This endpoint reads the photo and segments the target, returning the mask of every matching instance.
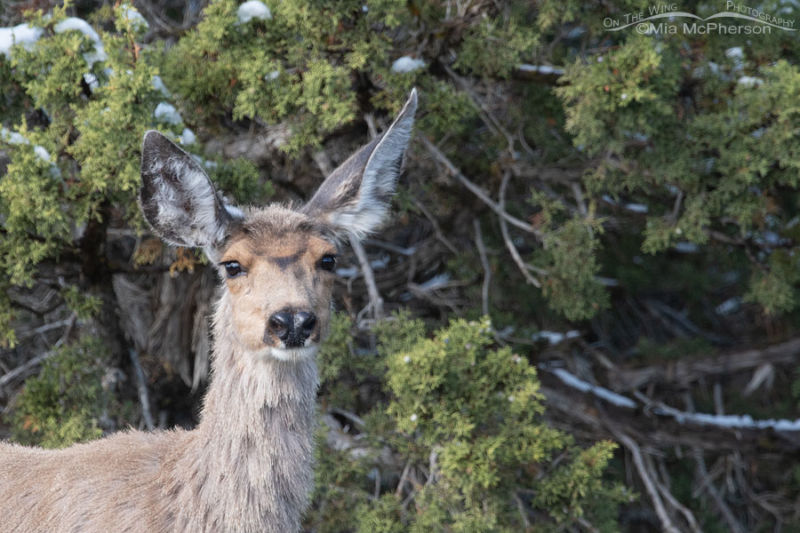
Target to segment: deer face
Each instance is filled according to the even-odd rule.
[[[228,307],[232,340],[242,349],[260,356],[290,361],[314,356],[328,325],[338,241],[362,238],[380,225],[388,208],[411,132],[417,99],[413,90],[408,102],[388,130],[379,138],[358,150],[327,178],[309,202],[298,209],[274,205],[263,207],[236,207],[225,204],[200,166],[185,152],[158,132],[150,131],[145,134],[142,151],[142,184],[140,202],[143,213],[155,232],[171,244],[203,248],[211,261],[217,265],[223,285],[221,304]]]
[[[314,352],[327,328],[329,317],[337,249],[330,233],[308,216],[279,206],[250,211],[232,234],[223,250],[220,251],[219,270],[228,294],[234,337],[246,350],[266,353],[279,359],[291,359],[305,356]]]

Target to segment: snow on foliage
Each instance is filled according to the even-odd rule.
[[[196,136],[192,130],[188,128],[184,128],[180,136],[180,140],[181,144],[186,145],[190,145],[196,143]]]
[[[264,3],[259,0],[250,0],[240,5],[237,11],[237,15],[239,23],[244,24],[254,19],[263,20],[271,20],[272,16],[270,10]]]
[[[41,37],[43,31],[41,28],[30,26],[27,22],[13,27],[7,28],[0,28],[0,53],[9,58],[11,57],[11,46],[18,44],[23,45],[26,49],[30,50],[35,42]]]
[[[53,30],[57,33],[63,33],[69,31],[79,31],[91,39],[94,43],[94,52],[82,55],[90,68],[96,62],[101,62],[106,60],[107,56],[104,50],[102,43],[98,34],[85,20],[75,17],[68,17],[56,24]]]
[[[738,84],[744,87],[748,87],[748,88],[760,86],[764,83],[764,80],[760,78],[749,76],[741,76],[737,81]]]
[[[0,128],[0,141],[4,142],[11,145],[30,145],[30,141],[23,135],[18,132],[12,131],[4,127]],[[53,163],[51,155],[47,149],[40,145],[34,145],[33,150],[37,157],[43,161],[50,164],[50,173],[55,178],[59,178],[61,175],[60,169]]]
[[[160,102],[157,106],[154,112],[155,118],[162,122],[170,124],[178,125],[182,123],[182,117],[174,106],[166,102]]]
[[[49,152],[43,147],[39,145],[34,145],[34,152],[38,157],[44,161],[49,162],[51,161],[51,157]]]
[[[28,144],[29,142],[24,136],[17,132],[11,131],[4,127],[0,129],[0,140],[13,145],[24,144]]]
[[[580,333],[576,330],[570,330],[565,333],[543,330],[532,335],[532,340],[537,341],[542,339],[547,340],[550,345],[558,344],[566,340],[579,337]]]
[[[171,93],[170,92],[164,83],[161,77],[155,74],[152,79],[152,84],[153,88],[160,92],[163,96],[170,97]]]
[[[396,73],[405,73],[414,71],[425,66],[426,64],[422,59],[415,59],[409,56],[402,56],[393,62],[391,70]]]
[[[564,75],[565,71],[563,68],[546,65],[539,65],[521,64],[517,67],[520,72],[536,73],[544,75],[557,75],[559,76]]]
[[[146,31],[149,27],[149,25],[145,18],[140,14],[136,8],[129,4],[123,4],[121,7],[123,20],[130,22],[134,30],[139,31]]]

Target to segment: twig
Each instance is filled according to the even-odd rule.
[[[500,123],[498,119],[494,117],[484,102],[480,100],[466,81],[445,64],[444,68],[448,74],[465,92],[472,100],[477,109],[479,114],[486,125],[495,130],[496,134],[505,137],[508,144],[509,153],[514,157],[514,138]]]
[[[673,508],[683,515],[690,528],[693,533],[702,533],[702,532],[692,512],[678,501],[666,486],[663,485],[655,474],[650,457],[646,457],[646,461],[649,469],[652,474],[653,481],[663,497]]]
[[[513,497],[516,504],[525,529],[527,530],[531,525],[530,521],[527,516],[527,511],[524,506],[524,504],[519,496],[517,492],[513,492]]]
[[[372,311],[374,320],[380,320],[383,316],[383,300],[379,292],[375,279],[374,273],[372,269],[367,255],[362,243],[357,238],[351,237],[351,246],[358,259],[367,290],[370,302],[369,307]]]
[[[324,176],[330,175],[334,169],[333,170],[333,165],[326,151],[321,149],[312,154],[313,159]]]
[[[588,210],[585,203],[580,185],[574,182],[570,184],[575,197],[576,203],[578,207],[579,212],[582,216],[587,217],[588,215]]]
[[[731,510],[717,490],[710,478],[702,452],[699,448],[694,448],[693,453],[697,469],[697,473],[701,480],[701,487],[709,494],[728,525],[732,533],[745,533],[744,527],[740,524]]]
[[[542,237],[541,233],[531,225],[511,215],[505,211],[495,202],[478,186],[463,175],[458,169],[436,146],[420,134],[419,139],[436,159],[445,166],[450,173],[463,185],[494,211],[510,223],[523,230],[534,235],[541,240]]]
[[[356,426],[360,428],[364,428],[366,422],[360,417],[354,413],[335,407],[331,407],[329,410],[330,413],[336,414],[351,421]]]
[[[426,486],[435,482],[436,478],[437,465],[438,455],[438,451],[435,446],[431,451],[429,458],[429,467],[428,478],[425,484]]]
[[[599,530],[595,527],[583,517],[578,517],[577,522],[583,527],[591,533],[600,533],[600,530]]]
[[[54,345],[52,350],[39,355],[33,358],[3,375],[0,379],[0,391],[6,385],[40,364],[57,353],[57,349],[64,344],[69,337],[77,319],[77,315],[73,313],[67,320],[65,331]]]
[[[375,139],[378,135],[374,117],[371,113],[366,113],[364,116],[364,120],[367,125],[369,134],[371,139]]]
[[[380,497],[381,479],[380,469],[376,467],[372,469],[375,473],[375,481],[374,486],[373,499],[376,500]]]
[[[502,217],[498,217],[504,241],[508,250],[519,269],[528,283],[533,285],[538,288],[541,288],[541,283],[530,274],[528,265],[523,260],[519,252],[511,239],[506,220]],[[505,193],[510,176],[510,172],[505,172],[500,186],[499,195],[499,205],[501,209],[505,209]]]
[[[47,359],[53,356],[56,352],[55,350],[51,350],[35,357],[10,371],[1,377],[0,378],[0,388],[11,382],[19,376],[38,365]]]
[[[20,334],[17,341],[21,341],[30,338],[34,336],[51,330],[60,328],[70,326],[74,320],[73,316],[63,320],[50,323],[48,323]]]
[[[476,234],[475,239],[484,273],[482,289],[482,313],[485,317],[489,315],[489,292],[491,277],[491,270],[481,232],[480,223],[478,219],[473,219]]]
[[[418,248],[417,245],[406,248],[391,243],[378,240],[377,239],[367,238],[363,242],[368,245],[382,248],[391,252],[408,257],[413,256],[417,252]]]
[[[444,235],[438,222],[422,202],[412,197],[412,202],[428,220],[431,224],[434,230],[434,232],[438,240],[444,244],[452,253],[457,255],[459,253],[457,249],[448,238]]]
[[[709,494],[730,528],[731,533],[745,533],[745,529],[738,521],[733,513],[717,490],[708,471],[702,450],[698,447],[692,447],[692,453],[697,467],[696,470],[700,482],[699,486],[694,489],[693,496],[695,496],[704,490]],[[695,412],[695,406],[691,395],[687,392],[683,394],[687,412]]]
[[[408,459],[401,474],[395,493],[398,497],[402,494],[403,488],[406,482],[411,466],[411,459]]]
[[[662,525],[662,529],[668,533],[680,533],[680,530],[673,523],[664,505],[657,488],[647,468],[641,451],[637,443],[631,438],[609,425],[609,429],[618,441],[626,447],[631,454],[635,466],[639,475],[652,502],[657,515]]]
[[[147,429],[152,431],[155,427],[152,415],[150,409],[149,395],[146,383],[145,375],[140,363],[138,353],[134,348],[130,348],[129,351],[130,358],[132,363],[137,384],[137,388],[143,416]]]

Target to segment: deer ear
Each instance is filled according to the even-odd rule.
[[[181,246],[202,247],[208,251],[225,239],[230,225],[235,219],[238,210],[229,210],[223,205],[206,173],[192,157],[159,132],[150,130],[144,135],[142,150],[140,205],[145,218],[157,234],[169,243]]]
[[[354,235],[358,238],[362,238],[379,227],[385,216],[399,176],[404,154],[410,138],[417,104],[417,94],[414,88],[404,107],[385,133],[356,152],[327,177],[310,201],[302,208],[303,212],[322,221],[333,228],[336,233]]]

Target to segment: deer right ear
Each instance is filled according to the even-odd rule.
[[[303,212],[324,222],[338,234],[347,234],[361,238],[378,228],[386,216],[391,198],[395,190],[404,154],[410,140],[417,103],[417,92],[413,89],[404,107],[384,134],[379,138],[361,148],[328,176],[308,203],[302,208]]]
[[[140,203],[143,214],[156,233],[169,243],[181,246],[206,248],[207,253],[226,238],[230,225],[236,218],[238,210],[228,209],[223,205],[206,173],[192,157],[159,132],[150,130],[145,134],[142,149]]]

